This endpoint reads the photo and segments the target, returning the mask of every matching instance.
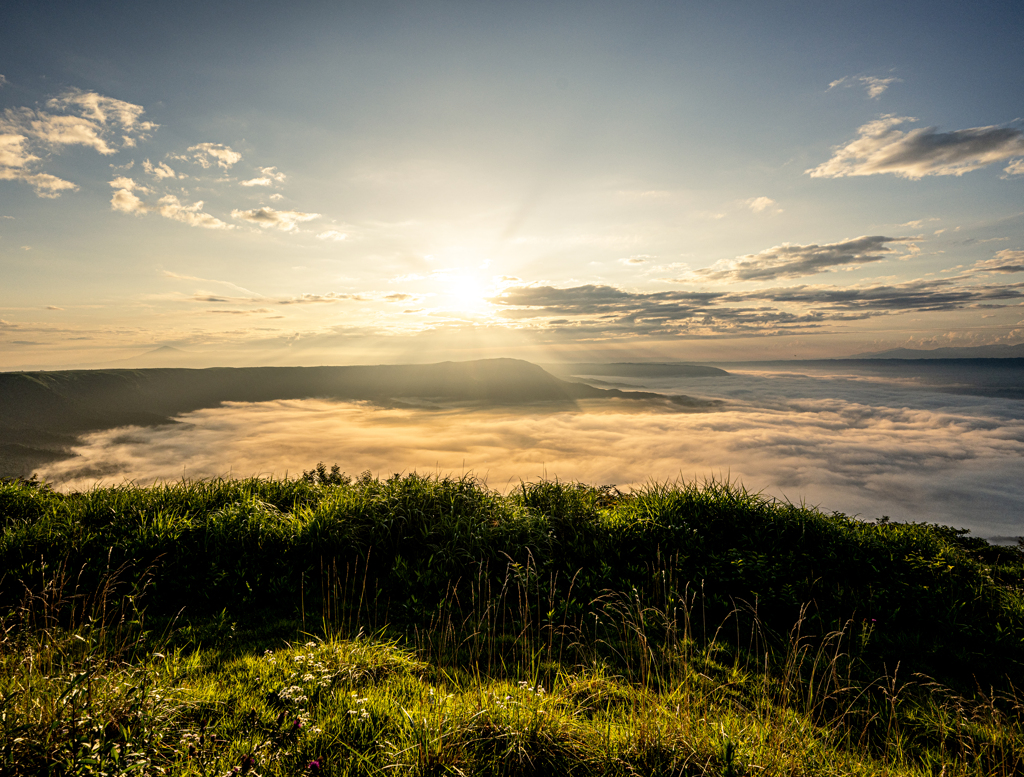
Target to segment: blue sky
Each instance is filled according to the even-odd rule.
[[[1024,14],[1020,3],[310,3],[217,3],[26,4],[5,13],[0,39],[0,369],[104,363],[170,344],[205,364],[339,364],[515,356],[531,359],[684,359],[842,356],[886,348],[1024,341]]]

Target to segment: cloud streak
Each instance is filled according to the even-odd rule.
[[[829,85],[827,91],[837,87],[850,87],[858,84],[864,86],[867,91],[869,99],[876,99],[887,90],[890,85],[894,83],[902,82],[902,80],[896,77],[880,78],[868,76],[848,76],[832,81]]]
[[[231,214],[233,218],[251,223],[263,228],[273,228],[283,231],[288,232],[297,230],[299,224],[320,218],[320,214],[289,210],[290,211],[281,211],[266,207],[247,210],[233,210]]]
[[[897,126],[917,119],[892,115],[885,115],[859,128],[858,137],[845,145],[837,147],[829,160],[804,172],[812,177],[833,178],[882,174],[891,174],[910,179],[919,179],[925,176],[948,175],[958,176],[1013,157],[1024,155],[1024,131],[1010,126],[984,126],[942,133],[932,126],[903,132]],[[1016,173],[1019,166],[1015,161],[1005,170],[1009,173]]]
[[[805,276],[831,271],[836,268],[862,265],[885,260],[893,253],[892,244],[912,244],[915,238],[905,237],[863,236],[852,239],[824,245],[807,245],[783,244],[758,253],[720,261],[710,267],[693,271],[684,280],[737,282],[752,281],[763,281]]]

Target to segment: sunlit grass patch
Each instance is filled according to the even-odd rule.
[[[993,546],[946,527],[863,522],[771,500],[728,483],[656,484],[631,493],[573,483],[525,483],[501,495],[470,479],[348,477],[325,471],[297,481],[223,481],[59,494],[33,483],[0,483],[0,605],[0,705],[2,774],[105,774],[554,774],[661,775],[1018,774],[1024,772],[1020,687],[1024,676],[1024,558],[1019,549]]]

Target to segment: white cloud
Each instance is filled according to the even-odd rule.
[[[124,188],[122,189],[117,189],[112,196],[111,203],[112,209],[116,211],[136,215],[140,215],[150,211],[140,198],[133,194],[130,189]]]
[[[279,201],[283,199],[283,195],[282,195],[278,193],[274,193],[269,196],[270,201]]]
[[[118,150],[110,146],[104,136],[102,125],[89,119],[77,116],[50,114],[28,108],[6,109],[4,119],[0,121],[0,127],[9,132],[13,130],[27,139],[36,141],[46,146],[57,147],[68,145],[80,145],[92,148],[102,155],[112,155]]]
[[[861,77],[860,80],[867,88],[869,98],[878,98],[887,88],[891,84],[902,80],[894,77],[882,79],[870,77]]]
[[[124,176],[120,176],[109,182],[110,186],[116,189],[123,189],[128,191],[132,191],[139,186],[133,179]]]
[[[78,108],[78,113],[85,118],[95,121],[102,125],[117,124],[127,130],[152,131],[158,127],[155,123],[139,121],[145,109],[141,106],[101,95],[95,92],[84,92],[73,88],[60,96],[48,101],[47,106],[54,109],[71,109]]]
[[[1010,163],[1003,171],[1012,175],[1024,175],[1024,158],[1012,160]]]
[[[0,167],[24,167],[40,158],[29,153],[26,147],[27,138],[19,134],[11,133],[0,134]]]
[[[77,191],[79,187],[73,183],[47,173],[31,173],[14,168],[0,168],[0,180],[22,181],[31,185],[35,189],[37,196],[45,198],[58,198],[63,191]]]
[[[930,175],[961,175],[995,162],[1024,154],[1024,132],[1014,127],[987,126],[942,133],[931,127],[902,132],[896,126],[917,119],[886,115],[859,128],[859,137],[835,149],[832,158],[817,167],[804,171],[812,177],[832,178],[890,173],[915,180]]]
[[[276,167],[265,167],[259,169],[262,176],[240,182],[240,185],[247,187],[266,187],[270,186],[275,182],[283,182],[286,178],[285,174],[278,172]]]
[[[0,75],[0,87],[2,87],[7,84],[7,80],[1,73]]]
[[[649,257],[645,256],[638,255],[636,256],[632,256],[618,259],[620,263],[628,265],[638,265],[646,263]]]
[[[895,77],[884,78],[880,78],[868,76],[847,76],[830,82],[827,91],[839,86],[846,87],[850,87],[858,84],[862,85],[866,88],[869,99],[877,99],[891,84],[901,82],[903,80]]]
[[[177,178],[175,171],[166,164],[161,162],[154,166],[148,159],[143,162],[143,167],[146,172],[159,180],[167,178]]]
[[[287,232],[297,229],[298,224],[320,218],[320,214],[295,211],[279,211],[266,207],[247,210],[233,210],[231,215],[234,218],[250,222],[264,228],[274,228]]]
[[[191,146],[187,150],[193,153],[192,159],[203,167],[208,168],[214,163],[223,168],[227,169],[242,159],[241,154],[232,150],[228,145],[207,142]]]
[[[182,205],[175,195],[166,195],[158,201],[158,211],[163,217],[183,222],[190,225],[211,229],[229,229],[233,227],[211,215],[203,212],[203,201],[198,201],[191,205]]]
[[[157,212],[163,217],[193,226],[211,229],[233,229],[234,227],[203,211],[203,200],[190,205],[183,205],[175,195],[167,195],[159,199],[156,206],[147,205],[132,190],[148,191],[145,187],[141,187],[132,179],[120,177],[110,182],[110,185],[116,189],[111,200],[112,210],[134,215],[140,215],[151,212]]]
[[[777,204],[773,199],[764,196],[748,199],[744,203],[752,211],[756,213],[760,213]],[[781,212],[781,208],[775,207],[775,212]]]
[[[22,181],[34,187],[39,197],[55,198],[65,191],[76,191],[78,185],[34,168],[43,159],[34,151],[59,152],[62,147],[75,145],[87,147],[105,156],[114,155],[122,147],[134,146],[137,140],[157,127],[155,123],[142,121],[143,107],[90,92],[70,90],[46,103],[47,109],[68,112],[61,114],[23,107],[6,109],[0,121],[0,180]]]
[[[336,230],[328,230],[317,235],[317,238],[323,240],[342,241],[346,239],[348,234],[342,233]]]

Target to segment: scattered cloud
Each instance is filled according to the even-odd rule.
[[[0,180],[19,181],[27,183],[34,188],[38,197],[51,199],[59,197],[62,193],[76,191],[80,188],[76,184],[47,173],[32,173],[14,168],[8,168],[0,167]]]
[[[931,175],[960,175],[1012,157],[1024,155],[1024,131],[1015,127],[1003,126],[977,127],[945,133],[937,132],[934,126],[904,132],[895,128],[902,123],[917,121],[913,118],[885,115],[860,127],[858,138],[835,149],[830,160],[804,172],[813,177],[835,178],[889,173],[912,180]],[[1016,166],[1015,161],[1007,171]]]
[[[247,187],[252,187],[256,186],[263,187],[271,186],[275,182],[283,182],[286,178],[285,174],[278,172],[276,167],[259,168],[261,176],[248,180],[240,182],[240,185]]]
[[[1004,170],[1004,172],[1011,175],[1024,175],[1024,158],[1013,160]]]
[[[173,178],[177,177],[175,171],[163,162],[153,165],[148,158],[143,163],[143,167],[146,172],[159,180],[167,178]]]
[[[93,92],[72,89],[59,96],[48,101],[47,106],[56,109],[78,109],[79,115],[104,125],[116,125],[128,131],[137,130],[143,132],[150,132],[159,126],[149,121],[140,121],[144,111],[143,107]]]
[[[264,228],[275,228],[286,232],[296,230],[299,224],[320,218],[320,214],[314,213],[306,213],[298,211],[280,211],[267,207],[248,210],[233,210],[231,214],[233,218],[249,222]]]
[[[279,300],[278,304],[286,305],[303,304],[334,303],[348,300],[359,301],[368,301],[366,297],[356,294],[342,294],[330,292],[326,294],[318,294],[306,293],[292,299]]]
[[[136,215],[144,214],[150,210],[141,199],[137,196],[128,188],[118,188],[111,197],[111,207],[115,211]]]
[[[6,78],[6,77],[1,74],[0,75],[0,87],[1,87],[5,86],[8,82]]]
[[[141,187],[132,179],[122,176],[111,181],[110,185],[116,189],[110,201],[112,210],[133,215],[141,215],[151,212],[156,212],[166,218],[199,227],[211,229],[233,229],[234,227],[203,211],[204,201],[199,201],[190,205],[182,204],[176,195],[166,195],[160,198],[155,206],[148,205],[135,194],[133,190],[148,191],[145,187]]]
[[[821,245],[805,245],[783,244],[758,253],[720,261],[710,267],[690,272],[680,280],[707,282],[715,281],[736,282],[773,280],[780,278],[805,276],[831,271],[839,267],[853,267],[886,259],[893,251],[889,244],[910,243],[915,238],[903,237],[864,236],[836,243]]]
[[[222,144],[208,142],[190,146],[187,150],[192,153],[191,159],[207,170],[213,163],[225,169],[229,168],[242,159],[241,154],[232,150],[229,146]]]
[[[651,257],[647,255],[636,255],[631,257],[620,258],[618,261],[623,264],[628,265],[638,265],[645,264]]]
[[[65,309],[64,308],[52,305],[45,306],[47,310],[63,311]]]
[[[183,205],[175,195],[166,195],[158,200],[158,211],[163,217],[185,223],[191,226],[196,226],[211,229],[229,229],[233,227],[211,215],[203,212],[203,201],[198,201],[191,205]]]
[[[38,169],[44,161],[42,155],[58,153],[66,146],[83,146],[105,156],[113,155],[122,148],[135,146],[137,141],[156,129],[158,125],[141,119],[143,107],[91,92],[73,89],[47,101],[45,110],[25,107],[6,109],[0,119],[0,180],[20,181],[31,185],[39,197],[54,198],[65,192],[78,190],[78,185]]]
[[[342,233],[336,230],[328,230],[317,235],[317,238],[322,240],[343,241],[347,238],[347,233]]]

